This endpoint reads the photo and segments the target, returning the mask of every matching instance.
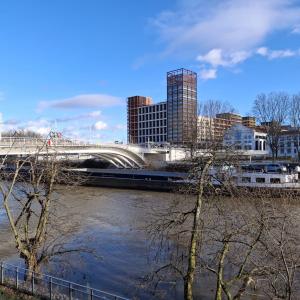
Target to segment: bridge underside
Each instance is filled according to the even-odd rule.
[[[134,153],[127,150],[121,149],[115,149],[113,148],[109,149],[101,148],[96,150],[86,149],[76,149],[78,150],[70,149],[57,149],[51,148],[46,151],[34,149],[23,149],[20,151],[13,150],[4,154],[0,149],[0,156],[21,156],[38,155],[42,157],[49,155],[55,155],[59,159],[66,159],[79,160],[85,158],[98,158],[111,164],[115,167],[120,169],[125,168],[143,168],[145,164],[144,160],[138,155]]]
[[[104,153],[100,154],[96,154],[92,156],[97,157],[112,164],[114,166],[118,168],[141,168],[141,165],[129,158],[121,155],[117,155],[117,154],[112,155],[108,153]]]

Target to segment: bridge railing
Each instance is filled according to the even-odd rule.
[[[96,300],[102,299],[111,300],[130,300],[128,299],[111,293],[96,289],[52,276],[44,274],[32,272],[27,269],[18,267],[13,265],[1,262],[0,267],[0,284],[7,286],[22,292],[30,293],[34,295],[51,299],[62,299],[79,300],[83,299]]]
[[[79,146],[89,146],[93,145],[94,146],[93,144],[87,141],[69,139],[57,138],[44,139],[40,138],[30,138],[26,137],[22,138],[16,137],[1,137],[0,142],[0,147],[10,148],[11,147],[32,147],[37,146],[35,147],[40,147],[47,144],[49,146],[60,146],[64,147]]]

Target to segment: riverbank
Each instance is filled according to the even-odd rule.
[[[41,298],[17,291],[14,289],[4,286],[0,286],[0,300],[39,300],[43,299]]]

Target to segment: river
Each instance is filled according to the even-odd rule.
[[[46,271],[58,276],[99,289],[116,293],[126,297],[148,299],[157,299],[146,290],[141,288],[142,278],[150,272],[152,263],[149,259],[149,248],[148,237],[142,229],[145,225],[150,215],[150,207],[166,206],[175,194],[168,193],[102,188],[80,187],[68,188],[60,187],[57,196],[60,209],[59,214],[70,224],[76,224],[71,240],[72,245],[83,245],[88,248],[96,250],[94,254],[86,253],[70,255],[69,257],[64,257],[70,264],[63,268],[59,263],[53,263]],[[0,215],[1,220],[0,231],[0,254],[1,260],[11,261],[18,264],[18,260],[5,216],[1,210]],[[175,299],[182,299],[182,289],[172,283],[165,283],[163,288],[167,292],[162,298]]]

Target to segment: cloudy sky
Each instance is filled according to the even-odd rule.
[[[167,71],[181,67],[190,68],[199,74],[198,91],[199,100],[218,99],[230,102],[241,114],[250,113],[255,95],[261,92],[284,91],[291,93],[300,92],[300,0],[294,0],[142,0],[24,0],[7,0],[0,3],[0,98],[3,129],[26,128],[45,134],[51,130],[61,130],[66,136],[86,139],[90,137],[98,141],[126,140],[126,97],[132,95],[150,96],[157,102],[167,99],[165,76]]]

